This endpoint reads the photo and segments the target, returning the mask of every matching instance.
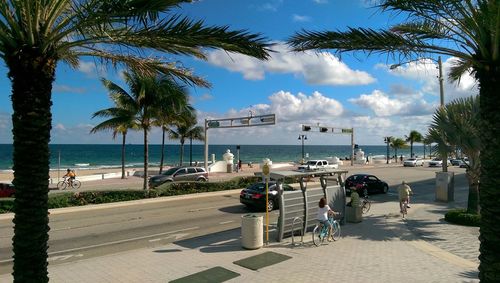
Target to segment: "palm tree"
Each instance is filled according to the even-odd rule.
[[[480,201],[481,211],[479,279],[486,281],[494,281],[500,279],[500,255],[497,251],[500,228],[500,206],[496,203],[500,196],[500,171],[495,164],[500,164],[500,120],[499,113],[500,97],[498,93],[500,86],[500,2],[496,0],[467,0],[455,1],[433,0],[405,1],[397,0],[377,0],[377,6],[381,11],[402,14],[403,21],[382,30],[375,30],[368,28],[349,28],[345,31],[300,31],[288,41],[295,51],[334,49],[338,52],[364,51],[369,54],[380,53],[404,60],[413,59],[434,54],[457,58],[448,76],[452,80],[459,80],[462,74],[470,72],[477,80],[480,96],[481,135],[483,150],[481,156],[481,180]]]
[[[138,128],[143,129],[144,139],[144,163],[143,188],[147,194],[148,188],[147,180],[148,178],[148,161],[149,157],[148,144],[148,133],[153,125],[154,118],[158,115],[158,111],[162,108],[166,109],[165,105],[169,105],[173,111],[180,109],[187,104],[187,97],[184,92],[180,92],[172,91],[172,85],[175,84],[169,76],[144,76],[136,73],[124,72],[124,79],[130,90],[130,93],[111,81],[103,79],[103,83],[108,90],[114,97],[118,104],[129,110],[133,115],[133,124]]]
[[[179,163],[181,167],[183,165],[184,147],[185,142],[186,138],[190,138],[191,142],[193,138],[196,138],[202,140],[204,139],[203,131],[204,133],[204,128],[196,125],[197,121],[196,120],[196,116],[191,116],[192,119],[186,119],[186,122],[182,123],[177,123],[175,129],[170,129],[170,135],[169,135],[171,139],[179,139],[180,143],[180,152]],[[192,115],[189,112],[187,115]]]
[[[398,157],[397,150],[400,149],[401,149],[406,147],[406,143],[404,139],[398,138],[392,138],[391,141],[390,146],[394,149],[395,155],[395,160],[397,164]]]
[[[186,115],[181,115],[181,113],[190,112],[194,113],[194,109],[188,102],[188,92],[185,87],[172,80],[169,87],[163,90],[170,94],[164,102],[158,104],[158,106],[156,110],[155,119],[152,124],[161,128],[162,132],[162,137],[159,174],[161,174],[163,170],[165,151],[165,138],[167,131],[168,133],[172,124],[185,122]]]
[[[466,174],[468,179],[469,185],[468,205],[467,210],[470,213],[478,213],[479,209],[478,204],[479,189],[480,169],[480,158],[481,146],[479,120],[479,112],[480,98],[478,96],[462,99],[458,99],[451,102],[444,107],[437,110],[433,117],[433,121],[430,127],[430,132],[432,136],[437,138],[444,137],[445,142],[448,146],[448,151],[455,147],[460,147],[463,153],[465,153],[469,160],[467,167]]]
[[[4,60],[12,86],[11,98],[13,107],[12,119],[14,184],[16,188],[13,247],[14,256],[13,275],[15,281],[48,282],[47,264],[48,218],[47,210],[49,168],[49,147],[51,124],[51,93],[57,65],[62,62],[76,68],[81,57],[100,59],[96,61],[115,66],[121,64],[131,66],[143,72],[160,72],[172,75],[185,83],[208,86],[208,82],[193,75],[189,69],[179,68],[175,64],[163,60],[165,54],[180,54],[206,59],[202,48],[216,48],[244,54],[260,59],[268,58],[269,46],[260,35],[241,30],[231,31],[228,26],[206,26],[203,21],[193,21],[174,13],[173,9],[192,0],[170,0],[100,1],[86,0],[76,1],[60,0],[26,1],[2,0],[0,7],[0,57]]]
[[[201,126],[196,126],[189,131],[190,147],[190,165],[192,165],[192,143],[193,139],[196,140],[203,141],[205,138],[204,132],[204,128]]]
[[[115,107],[101,110],[94,113],[92,117],[110,117],[109,119],[102,122],[97,125],[91,129],[90,133],[95,133],[99,131],[103,131],[112,130],[113,134],[113,139],[115,139],[118,134],[122,135],[121,163],[122,174],[121,179],[126,179],[125,168],[125,156],[126,136],[128,132],[128,129],[136,127],[133,123],[134,115],[135,114],[117,104],[119,101],[115,101]],[[114,96],[110,95],[113,100]]]
[[[424,154],[424,159],[427,157],[425,156],[426,150],[426,146],[429,145],[429,159],[431,156],[431,152],[430,148],[432,141],[431,137],[428,135],[427,135],[422,139]]]
[[[413,143],[416,142],[422,142],[423,138],[422,134],[415,130],[411,130],[408,136],[405,136],[406,140],[406,142],[409,142],[410,144],[410,157],[414,158],[413,149]]]

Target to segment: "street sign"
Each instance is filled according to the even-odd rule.
[[[267,178],[269,177],[270,172],[270,168],[268,164],[267,163],[263,165],[262,170],[263,175]]]

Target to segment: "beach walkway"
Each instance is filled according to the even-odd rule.
[[[468,187],[455,187],[455,203],[436,203],[431,193],[417,195],[413,198],[407,221],[403,221],[393,208],[398,206],[397,201],[375,202],[361,223],[348,223],[342,226],[342,239],[327,245],[316,247],[311,243],[311,235],[307,234],[302,245],[292,245],[290,237],[281,242],[275,242],[273,237],[269,244],[258,250],[246,250],[241,248],[240,228],[200,237],[182,240],[156,248],[145,248],[57,265],[49,265],[49,270],[51,282],[167,282],[175,280],[184,282],[338,282],[478,282],[477,276],[479,236],[478,228],[453,225],[443,221],[443,212],[451,207],[464,206],[467,200]],[[254,265],[253,269],[251,256],[263,256],[263,262],[274,258],[282,261],[269,266],[261,267]],[[2,275],[0,282],[10,282],[12,279],[10,275]],[[240,259],[247,263],[247,268],[241,265]]]

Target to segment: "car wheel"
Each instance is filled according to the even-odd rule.
[[[387,193],[389,189],[388,185],[384,185],[383,189],[383,193],[386,194]]]
[[[268,210],[269,212],[273,210],[274,208],[274,201],[272,200],[268,200],[267,208],[267,212]]]
[[[200,182],[206,182],[206,179],[204,178],[198,178],[197,181]]]

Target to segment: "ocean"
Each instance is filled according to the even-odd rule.
[[[99,144],[95,145],[87,144],[50,144],[51,154],[51,170],[69,168],[84,169],[117,168],[121,167],[121,145],[114,144],[106,145]],[[299,161],[302,157],[302,145],[240,145],[240,158],[243,163],[260,163],[264,158],[268,158],[274,162],[280,162]],[[303,147],[306,159],[322,159],[333,156],[341,158],[350,157],[350,145],[307,145]],[[133,145],[126,145],[126,167],[143,167],[143,145]],[[12,169],[12,144],[0,144],[0,171],[7,171]],[[209,145],[209,161],[211,157],[211,153],[215,154],[216,160],[222,160],[222,156],[228,148],[234,155],[235,161],[237,157],[237,145]],[[165,165],[179,164],[180,145],[165,145]],[[149,158],[150,166],[156,166],[160,164],[161,145],[149,145]],[[386,155],[386,146],[358,145],[367,155]],[[200,144],[192,145],[192,161],[204,162],[204,145]],[[184,149],[184,164],[189,164],[190,158],[189,144],[185,144]],[[415,144],[413,151],[418,156],[423,156],[423,148],[422,144]],[[398,150],[398,155],[409,157],[410,147]],[[390,156],[394,155],[394,150],[390,148]],[[428,146],[425,153],[428,154]]]

